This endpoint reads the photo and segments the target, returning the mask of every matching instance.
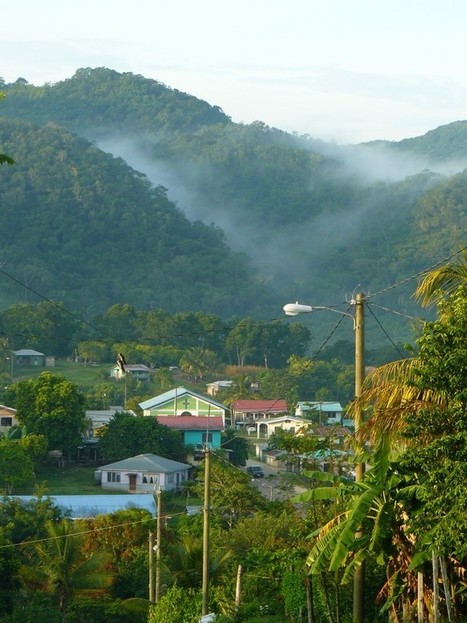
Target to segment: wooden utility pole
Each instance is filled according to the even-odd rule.
[[[155,587],[155,602],[158,603],[160,596],[160,588],[161,547],[161,518],[162,520],[161,512],[162,514],[161,505],[161,489],[159,484],[156,489],[156,504],[157,510],[156,537],[156,564]]]
[[[203,557],[202,580],[202,616],[208,615],[209,605],[209,550],[210,546],[209,542],[210,520],[210,451],[209,447],[205,447],[204,486],[204,510],[203,533]]]
[[[150,531],[148,537],[148,558],[149,580],[149,591],[148,598],[150,603],[154,603],[154,576],[153,555],[154,547],[153,532]]]
[[[362,395],[363,385],[365,373],[364,354],[364,310],[365,298],[363,293],[357,293],[355,301],[355,323],[354,327],[355,335],[355,398],[358,400]],[[363,623],[364,611],[364,563],[363,560],[359,567],[355,569],[354,579],[353,602],[353,623]],[[357,454],[360,454],[363,449],[359,437],[359,433],[363,420],[361,406],[357,403],[357,408],[354,421],[355,425],[355,433],[357,449]],[[362,481],[364,476],[365,466],[361,456],[356,464],[355,475],[356,482]],[[361,535],[357,532],[356,539]]]

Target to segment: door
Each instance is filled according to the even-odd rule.
[[[136,485],[137,475],[135,474],[129,474],[129,491],[136,491]]]

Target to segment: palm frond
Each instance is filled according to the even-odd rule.
[[[309,567],[312,574],[316,574],[329,569],[329,563],[341,532],[343,523],[347,516],[346,512],[335,517],[318,531],[317,536],[317,540],[308,555],[306,563]]]
[[[467,251],[466,248],[457,260],[435,269],[424,275],[413,296],[425,307],[438,301],[444,296],[452,294],[459,286],[467,284]]]
[[[357,410],[370,411],[371,415],[361,428],[359,434],[360,440],[367,440],[374,444],[383,434],[389,434],[394,438],[401,437],[406,425],[406,415],[423,410],[438,408],[444,408],[447,404],[446,396],[430,389],[420,388],[416,385],[416,373],[419,363],[416,358],[400,360],[383,365],[370,373],[365,380],[362,396],[353,402],[349,410],[349,416],[354,417]]]

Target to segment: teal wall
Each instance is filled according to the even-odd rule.
[[[204,444],[203,437],[203,431],[183,431],[184,437],[184,441],[185,445],[190,445],[195,446],[198,444]],[[212,440],[210,443],[210,447],[216,449],[221,447],[221,435],[220,431],[209,431],[209,434],[212,435]]]

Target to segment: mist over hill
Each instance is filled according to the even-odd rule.
[[[173,289],[187,288],[186,304],[195,308],[247,314],[279,315],[284,301],[293,300],[327,305],[347,300],[357,288],[369,293],[381,291],[453,253],[465,244],[466,212],[467,121],[460,121],[431,131],[424,136],[393,143],[380,141],[358,145],[332,145],[307,136],[291,135],[258,122],[248,125],[234,124],[220,108],[141,76],[101,68],[78,70],[72,78],[56,84],[36,87],[21,81],[2,87],[7,96],[0,108],[2,116],[26,121],[41,129],[57,125],[94,143],[95,148],[119,158],[146,177],[132,174],[136,184],[164,199],[167,210],[184,219],[176,249],[170,256],[178,278],[163,279],[161,269],[151,293],[151,280],[144,277],[153,247],[168,248],[164,227],[142,226],[135,237],[127,222],[126,233],[132,240],[132,251],[139,254],[141,275],[134,274],[125,286],[115,287],[111,300],[127,302],[128,286],[145,282],[134,295],[144,307],[158,303],[178,308],[182,301],[173,297]],[[407,314],[415,310],[410,297],[415,285],[411,282],[381,297],[380,302]],[[137,214],[141,205],[119,189],[121,172],[109,172],[105,197],[117,193],[125,214]],[[218,268],[220,255],[240,272],[233,279],[213,272],[211,254],[221,238],[215,263]],[[50,257],[42,250],[37,257],[44,275],[49,271],[49,285],[71,280],[69,275],[49,269]],[[18,160],[14,139],[4,130],[0,146]],[[124,265],[112,264],[106,281],[120,283]],[[53,175],[56,157],[45,161],[41,176]],[[395,331],[402,337],[409,328],[392,318]],[[192,242],[203,230],[204,245]],[[46,237],[47,217],[39,219]],[[111,258],[112,250],[104,245],[104,257]],[[219,286],[224,302],[216,304]],[[89,265],[86,273],[92,285],[92,269]],[[95,231],[98,219],[87,224]],[[103,162],[117,162],[102,154]],[[77,221],[82,221],[83,213],[75,212]],[[17,224],[19,236],[23,225],[21,219]],[[182,261],[181,249],[190,256]],[[100,234],[109,233],[109,222]]]

